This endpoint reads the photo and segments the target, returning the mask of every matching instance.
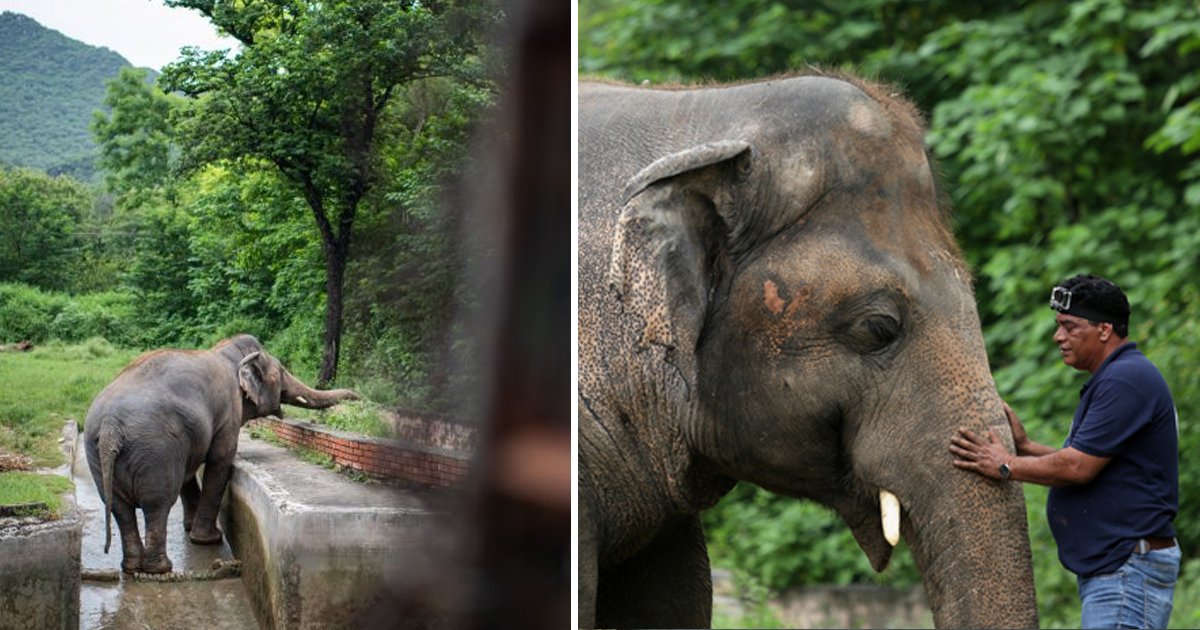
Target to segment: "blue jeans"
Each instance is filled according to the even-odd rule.
[[[1114,573],[1078,579],[1079,592],[1082,603],[1081,628],[1167,628],[1173,604],[1173,592],[1178,575],[1181,558],[1180,549],[1177,545],[1166,549],[1154,550],[1144,554],[1135,553]]]

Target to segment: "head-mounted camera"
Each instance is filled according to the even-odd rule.
[[[1065,312],[1070,309],[1071,303],[1072,291],[1061,286],[1055,286],[1052,290],[1050,298],[1050,307],[1056,311]]]
[[[1077,299],[1073,300],[1073,294],[1071,290],[1061,286],[1055,286],[1052,290],[1050,298],[1050,308],[1061,313],[1085,318],[1093,322],[1105,322],[1115,324],[1128,324],[1128,316],[1122,316],[1106,312],[1089,304],[1082,303]]]

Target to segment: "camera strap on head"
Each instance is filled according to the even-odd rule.
[[[1116,325],[1128,323],[1126,319],[1079,303],[1079,299],[1075,299],[1071,290],[1061,286],[1055,286],[1052,290],[1050,298],[1050,308],[1061,313],[1082,317],[1093,322],[1103,322]]]

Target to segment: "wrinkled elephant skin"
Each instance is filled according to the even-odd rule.
[[[882,495],[884,509],[900,517],[889,524],[889,537],[902,536],[913,549],[938,626],[1036,626],[1037,618],[1023,494],[1018,484],[1001,484],[954,468],[947,444],[960,425],[1012,438],[989,369],[970,280],[943,213],[923,142],[924,128],[915,108],[885,88],[850,77],[813,76],[693,89],[641,89],[609,84],[581,85],[579,122],[579,447],[580,625],[584,627],[697,627],[711,622],[711,583],[699,512],[715,503],[738,479],[829,506],[840,515],[877,571],[892,554],[880,517]]]
[[[223,341],[207,351],[159,350],[135,358],[93,401],[85,420],[85,448],[90,471],[107,508],[105,553],[111,543],[111,517],[116,517],[123,550],[122,569],[127,572],[164,573],[173,567],[165,552],[166,522],[171,507],[182,494],[184,506],[184,526],[192,543],[217,544],[223,537],[215,522],[237,449],[238,432],[245,420],[279,412],[281,403],[321,409],[358,396],[350,390],[319,391],[306,387],[269,355],[255,337],[242,335]],[[135,509],[142,509],[145,521],[145,542],[139,535]],[[203,485],[197,482],[197,469],[204,464]]]

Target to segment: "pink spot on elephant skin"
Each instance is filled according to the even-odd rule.
[[[780,294],[780,288],[771,279],[766,279],[763,284],[764,290],[764,304],[769,311],[776,315],[783,314],[785,305],[787,316],[791,317],[795,315],[802,303],[808,299],[812,291],[809,286],[802,286],[797,290],[789,303]],[[788,291],[785,286],[783,291]]]
[[[768,310],[777,315],[782,313],[786,302],[779,296],[777,287],[772,280],[768,279],[764,281],[764,303]]]

